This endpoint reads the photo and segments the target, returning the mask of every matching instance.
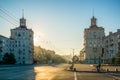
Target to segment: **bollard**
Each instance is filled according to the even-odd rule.
[[[118,72],[118,70],[119,69],[115,68],[115,71]]]
[[[109,69],[107,67],[106,71],[109,72]]]
[[[73,70],[73,66],[70,66],[70,70]]]
[[[74,68],[74,71],[76,71],[76,68]]]

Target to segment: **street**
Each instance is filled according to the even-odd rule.
[[[75,65],[76,68],[80,67],[81,68],[77,70],[84,70],[82,71],[78,71],[76,72],[68,70],[70,65],[68,64],[61,64],[59,65],[24,65],[18,66],[20,65],[16,66],[0,66],[0,80],[120,80],[120,76],[116,76],[111,73],[104,73],[90,72],[90,70],[93,70],[94,68],[94,67],[89,65],[83,64]],[[88,71],[89,69],[89,72],[86,71]],[[116,73],[119,74],[120,74],[120,73]]]
[[[15,65],[11,66],[0,66],[0,80],[33,80],[35,79],[34,76],[35,78],[34,67],[33,65],[18,65],[14,66]]]

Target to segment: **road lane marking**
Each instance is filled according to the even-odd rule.
[[[111,74],[104,74],[111,77],[112,77],[116,80],[116,79],[119,80],[120,80],[120,77],[117,77]]]
[[[74,80],[77,80],[77,76],[75,71],[74,74]]]

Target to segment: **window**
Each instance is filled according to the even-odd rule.
[[[20,45],[20,40],[19,43]]]
[[[32,37],[31,33],[29,36]]]
[[[23,46],[24,47],[25,47],[24,43]]]
[[[2,44],[2,40],[0,40],[0,44]]]
[[[106,40],[106,43],[108,43],[108,40]]]
[[[20,55],[22,51],[19,49],[18,54],[19,52],[19,56]]]
[[[25,49],[22,50],[25,51]]]
[[[92,42],[89,42],[89,46],[92,46]]]
[[[113,39],[111,38],[109,38],[110,42],[113,42]]]
[[[23,61],[23,64],[25,64],[25,61]]]
[[[25,33],[26,32],[23,32],[23,37]]]
[[[96,47],[96,44],[94,42],[93,46]]]
[[[17,36],[17,32],[15,32],[16,37]]]
[[[25,55],[25,53],[22,54]]]
[[[2,47],[0,47],[0,52],[2,52]]]
[[[95,39],[97,35],[95,31],[93,34],[93,35]]]
[[[112,42],[110,45],[111,47],[115,45],[113,44]]]
[[[119,38],[117,39],[120,39],[120,35],[116,36]]]
[[[96,52],[97,50],[97,48],[93,48],[93,52]]]
[[[18,36],[19,37],[22,35],[19,33]]]

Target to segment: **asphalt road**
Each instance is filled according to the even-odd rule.
[[[0,80],[34,80],[35,79],[34,66],[32,65],[21,65],[23,66],[19,65],[14,66],[16,65],[8,66],[10,65],[6,66],[1,66],[0,64]]]
[[[79,72],[69,71],[68,69],[70,65],[66,64],[62,64],[58,65],[31,65],[23,66],[25,65],[21,66],[7,66],[1,67],[0,65],[0,80],[120,80],[120,76],[116,76],[111,73],[100,73],[86,72],[82,71],[84,72],[81,72],[77,71]],[[86,69],[86,71],[89,67],[89,69],[93,69],[94,68],[89,66],[91,65],[87,65],[81,64],[78,66],[83,66],[83,69]],[[82,68],[82,67],[80,68],[81,70]]]

